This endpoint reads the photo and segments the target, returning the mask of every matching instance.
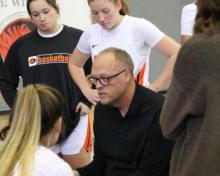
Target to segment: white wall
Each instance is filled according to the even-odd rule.
[[[58,2],[60,6],[61,16],[61,22],[68,25],[79,28],[84,30],[85,29],[91,24],[90,15],[90,10],[86,0],[59,0],[56,2]]]
[[[91,23],[90,18],[90,11],[87,2],[87,0],[57,0],[58,5],[59,3],[61,16],[60,18],[62,23],[75,27],[82,29],[84,29],[88,27]],[[14,0],[10,1],[0,0],[0,33],[6,25],[10,22],[17,18],[22,17],[28,17],[27,13],[26,12],[26,0]]]

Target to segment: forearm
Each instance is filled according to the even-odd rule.
[[[175,52],[173,55],[172,54],[169,58],[167,63],[162,71],[158,77],[150,86],[152,86],[157,90],[155,91],[159,91],[163,89],[170,83],[172,78],[174,65],[175,65],[176,59],[178,52],[179,51]]]
[[[84,95],[85,95],[85,91],[89,89],[90,89],[90,87],[88,83],[84,72],[83,67],[78,66],[71,62],[69,62],[68,66],[71,76],[74,81],[78,86]]]

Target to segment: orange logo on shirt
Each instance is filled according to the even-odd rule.
[[[34,64],[36,61],[36,59],[34,58],[30,58],[29,63],[30,64]]]
[[[68,63],[70,59],[70,54],[66,53],[53,53],[55,54],[40,55],[36,56],[32,56],[28,58],[28,62],[30,67],[38,65],[46,64],[63,63]]]

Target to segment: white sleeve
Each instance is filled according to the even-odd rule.
[[[36,152],[35,159],[34,163],[33,168],[32,176],[40,176],[44,175],[51,176],[73,176],[73,172],[70,166],[62,159],[56,154],[46,147],[40,146],[37,150]]]
[[[78,43],[77,45],[77,49],[78,49],[82,52],[87,54],[91,54],[91,50],[90,43],[91,39],[90,34],[91,36],[90,31],[92,30],[86,30],[88,31],[84,31],[80,38]]]
[[[137,31],[134,32],[139,35],[139,37],[143,40],[144,44],[151,48],[152,48],[163,38],[165,34],[160,30],[153,24],[149,21],[145,19],[141,18],[136,22],[135,26],[137,27]]]
[[[73,171],[69,165],[65,163],[65,166],[64,164],[59,166],[56,166],[56,168],[53,176],[74,176],[74,175]]]
[[[186,6],[184,6],[182,10],[181,17],[181,35],[192,35],[193,33],[193,28],[195,21],[196,11],[197,13],[196,9],[189,9],[192,8],[188,5]]]

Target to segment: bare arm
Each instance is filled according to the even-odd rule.
[[[97,91],[90,88],[90,87],[87,81],[83,68],[84,65],[88,59],[90,55],[82,52],[76,48],[73,52],[70,60],[68,64],[68,67],[72,78],[79,87],[80,88],[82,92],[91,103],[95,104],[99,101],[99,97]]]
[[[154,48],[168,58],[168,61],[164,68],[157,79],[151,84],[150,84],[148,88],[154,90],[154,91],[158,91],[164,88],[171,80],[173,72],[173,69],[176,59],[180,46],[179,44],[174,41],[174,40],[167,36],[164,36]]]

